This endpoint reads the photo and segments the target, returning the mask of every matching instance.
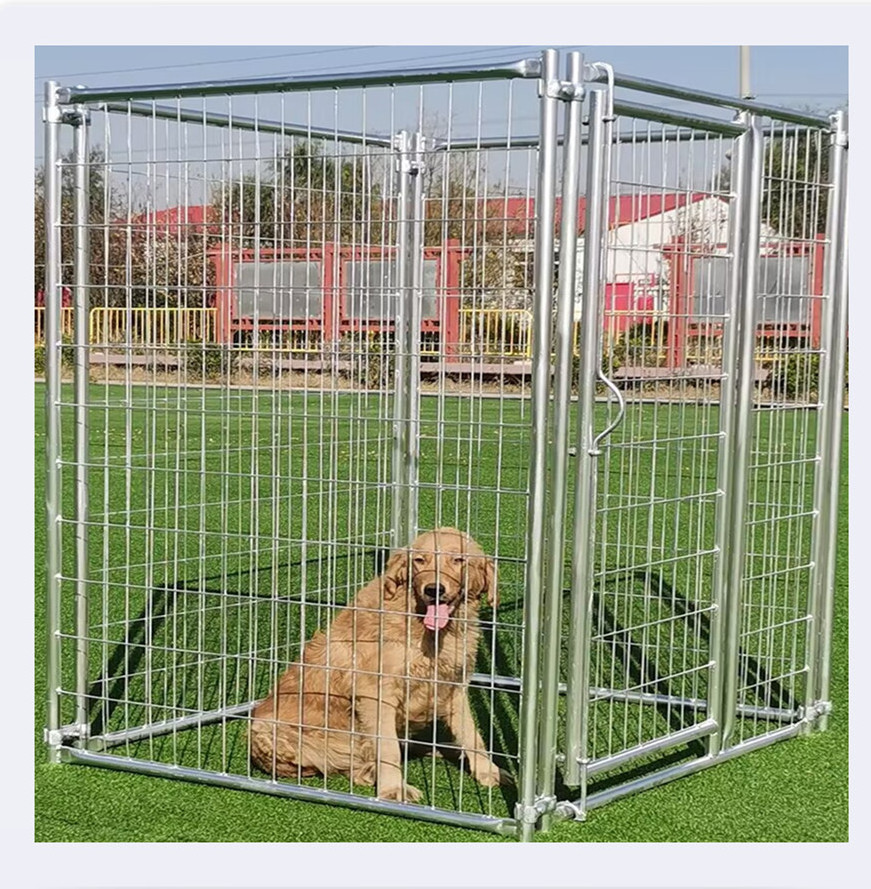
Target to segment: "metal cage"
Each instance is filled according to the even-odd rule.
[[[51,758],[399,814],[530,837],[557,818],[580,818],[607,801],[826,723],[846,324],[846,116],[825,119],[615,74],[609,66],[549,50],[540,57],[500,66],[98,89],[45,85],[45,309],[36,320],[46,345],[48,650],[47,745]],[[629,90],[708,106],[706,113],[623,101]],[[303,762],[303,735],[324,754]],[[430,559],[433,583],[415,586]],[[256,732],[272,731],[266,755]]]

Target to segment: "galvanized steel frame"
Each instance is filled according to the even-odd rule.
[[[50,757],[329,802],[511,834],[527,841],[557,818],[578,818],[612,799],[653,786],[814,727],[825,729],[828,709],[846,322],[846,115],[830,120],[757,103],[614,74],[604,65],[586,65],[579,52],[567,55],[565,81],[558,78],[559,53],[550,49],[540,57],[482,69],[454,68],[111,89],[45,86],[46,343],[47,701],[46,738]],[[88,282],[88,106],[147,118],[335,140],[394,149],[400,186],[397,251],[400,283],[392,447],[394,487],[391,514],[394,546],[417,533],[420,318],[423,277],[423,184],[421,170],[427,150],[538,147],[534,272],[527,576],[524,604],[522,676],[476,674],[472,681],[485,687],[522,689],[518,747],[521,775],[514,820],[362,798],[358,796],[126,759],[98,752],[132,739],[247,714],[250,704],[143,726],[89,744],[86,699],[88,681]],[[611,147],[636,138],[613,128],[615,115],[680,128],[648,134],[647,143],[691,140],[694,130],[735,138],[729,247],[734,260],[728,291],[728,323],[724,327],[718,435],[715,572],[713,577],[708,698],[694,699],[592,685],[590,669],[597,460],[605,433],[594,430],[598,382],[617,390],[601,373],[601,314],[608,218]],[[813,582],[808,598],[806,695],[801,708],[748,705],[738,695],[739,624],[746,567],[744,527],[752,430],[755,332],[754,315],[760,241],[764,140],[775,128],[763,127],[762,118],[830,131],[830,176],[813,547]],[[540,122],[538,135],[424,141],[420,133],[401,132],[395,137],[314,128],[156,104],[155,99],[511,78],[539,80]],[[60,305],[61,278],[59,132],[64,123],[75,127],[74,368],[75,407],[76,725],[61,726],[59,641],[61,580]],[[587,738],[590,702],[596,699],[683,706],[706,714],[692,726],[623,749],[603,760],[592,757]],[[587,222],[584,233],[582,344],[578,388],[573,507],[568,511],[572,361],[572,314],[578,234],[577,215],[582,157],[586,165]],[[705,756],[600,791],[590,790],[591,778],[641,757],[704,739]],[[614,87],[736,110],[733,121],[617,100]],[[562,214],[558,245],[560,262],[553,327],[554,226],[560,146]],[[785,723],[750,739],[734,738],[735,721],[743,716]],[[565,537],[571,552],[570,622],[562,623]],[[553,793],[561,760],[566,785],[579,788],[579,799],[557,801]],[[559,700],[566,702],[564,755],[558,754]],[[570,640],[565,684],[560,681],[560,640]],[[565,116],[563,132],[557,132],[560,108]]]

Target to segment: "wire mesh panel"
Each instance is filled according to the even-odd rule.
[[[773,114],[763,129],[756,104],[702,95],[698,101],[742,111],[736,119],[615,101],[615,85],[675,96],[675,87],[625,78],[572,52],[562,81],[551,49],[539,59],[486,69],[103,90],[46,88],[45,305],[37,308],[36,336],[46,341],[49,751],[62,759],[402,814],[530,837],[535,829],[763,744],[826,724],[844,338],[846,121]]]
[[[698,261],[717,261],[718,280],[729,284],[735,260],[729,242],[735,197],[726,184],[734,138],[616,115],[606,151],[603,174],[600,309],[598,314],[600,365],[593,422],[596,432],[617,425],[594,451],[595,500],[591,523],[591,599],[587,706],[584,718],[587,793],[591,794],[637,772],[640,760],[661,749],[678,748],[693,756],[707,749],[701,740],[716,729],[707,703],[716,654],[711,645],[716,598],[717,521],[724,494],[720,470],[722,439],[720,404],[727,371],[723,361],[723,341],[732,334],[726,302],[711,299],[713,278],[698,276],[693,306],[676,297],[676,279]],[[615,284],[632,284],[631,302],[617,303]],[[619,386],[619,403],[604,383]],[[691,324],[694,357],[687,355]]]
[[[802,719],[808,693],[808,640],[814,624],[813,536],[822,533],[815,511],[816,488],[823,483],[818,464],[823,428],[820,419],[820,364],[830,359],[821,337],[821,321],[831,302],[824,281],[824,256],[831,245],[826,239],[828,205],[832,188],[828,172],[828,134],[816,128],[771,126],[763,150],[761,223],[763,227],[756,291],[756,357],[767,378],[755,390],[748,478],[744,574],[741,590],[738,677],[738,712],[744,715],[734,727],[733,745],[777,728],[762,715],[769,710],[781,711],[784,723]]]
[[[820,514],[832,515],[825,464],[841,447],[833,421],[839,410],[842,373],[824,344],[843,321],[836,296],[840,213],[826,206],[844,182],[826,170],[828,128],[743,116],[731,121],[614,101],[612,87],[590,96],[586,194],[579,208],[586,216],[578,278],[578,424],[571,561],[572,594],[565,604],[565,782],[580,789],[580,799],[556,809],[573,818],[622,795],[695,771],[723,757],[809,729],[829,708],[820,691],[826,671],[823,613],[832,582],[816,560],[834,548]],[[615,76],[605,65],[593,67],[594,78],[613,85]],[[639,90],[669,92],[667,85],[640,82]]]
[[[533,212],[512,213],[533,206],[537,176],[537,139],[512,148],[512,133],[536,129],[538,91],[520,69],[488,80],[330,90],[268,91],[95,101],[78,125],[91,136],[88,156],[60,159],[61,176],[88,176],[87,215],[74,228],[90,236],[81,307],[100,319],[73,348],[89,365],[87,387],[60,391],[60,412],[87,436],[88,458],[62,448],[61,473],[87,473],[88,498],[61,508],[65,558],[85,534],[87,541],[62,571],[60,601],[77,605],[59,631],[61,725],[79,725],[77,756],[132,770],[171,767],[204,780],[383,808],[473,816],[463,822],[500,831],[511,824],[519,762],[518,729],[529,488],[529,362],[504,372],[518,338],[508,324],[484,339],[458,319],[477,313],[532,308]],[[210,312],[210,326],[182,322],[195,312]]]

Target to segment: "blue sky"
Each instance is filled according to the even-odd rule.
[[[35,162],[42,161],[41,95],[43,82],[50,78],[67,85],[106,86],[146,85],[259,77],[462,65],[474,67],[540,55],[543,45],[454,46],[36,46],[34,89]],[[365,104],[360,90],[334,95],[329,91],[281,96],[187,99],[181,105],[193,111],[208,109],[236,117],[240,115],[387,136],[403,128],[444,136],[459,137],[532,135],[538,130],[537,82],[531,80],[474,85],[407,87],[366,91]],[[146,121],[134,121],[128,133],[123,115],[93,116],[91,145],[106,147],[111,160],[138,165],[142,180],[150,158],[174,173],[153,177],[151,199],[157,207],[206,201],[208,188],[202,182],[227,175],[218,158],[246,158],[242,166],[251,171],[254,156],[268,159],[282,153],[278,137],[237,143],[232,149],[223,141],[226,131],[189,127],[184,135],[149,131]],[[823,112],[845,105],[848,87],[848,49],[840,46],[767,46],[751,48],[751,86],[760,101]],[[729,94],[738,92],[739,51],[737,46],[596,46],[556,46],[563,53],[574,48],[584,53],[586,61],[608,61],[617,72]],[[677,163],[652,150],[647,161],[666,168],[662,184],[704,186],[723,162],[722,148],[707,155],[701,148]],[[513,155],[510,164],[491,155],[492,175],[522,192],[529,186],[533,158]],[[634,93],[627,96],[632,101],[680,108],[680,101]],[[184,180],[174,174],[180,167],[179,139],[185,140],[185,157],[201,159],[199,164],[185,168]],[[725,119],[732,115],[728,109],[695,106],[695,112]],[[69,150],[70,132],[64,132],[61,151]]]
[[[542,46],[297,46],[63,46],[35,47],[35,85],[50,77],[88,85],[160,83],[217,78],[266,76],[282,72],[293,73],[334,70],[361,70],[442,62],[458,64],[503,60],[540,51]],[[759,98],[781,104],[831,105],[847,98],[847,48],[832,46],[763,46],[752,48],[752,85]],[[730,93],[737,90],[738,50],[729,46],[572,46],[559,47],[583,51],[588,58],[607,61],[623,73],[680,83],[692,83],[702,89]]]
[[[43,80],[54,78],[62,83],[92,86],[171,83],[186,81],[325,72],[330,70],[359,71],[443,64],[483,64],[535,55],[544,47],[539,45],[453,46],[35,46],[34,110],[37,158],[41,153],[40,106]],[[751,85],[759,99],[768,103],[826,111],[844,105],[848,96],[848,49],[836,46],[760,46],[751,49]],[[617,72],[693,86],[703,90],[731,94],[738,90],[738,49],[734,46],[566,46],[559,49],[579,49],[588,61],[609,61]],[[529,132],[534,129],[534,112],[529,113]]]

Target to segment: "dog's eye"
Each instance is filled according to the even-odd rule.
[[[453,557],[453,563],[459,565],[466,563],[466,557],[459,555]]]
[[[417,565],[423,565],[426,561],[426,557],[422,555],[418,555],[413,558],[413,562]]]

